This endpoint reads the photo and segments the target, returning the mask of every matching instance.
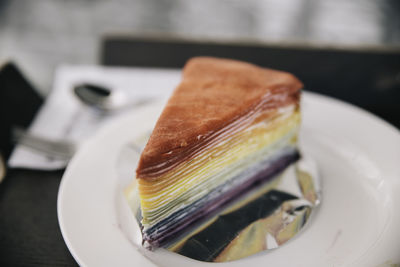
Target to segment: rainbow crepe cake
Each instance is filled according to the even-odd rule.
[[[154,248],[168,244],[183,232],[203,219],[215,213],[239,197],[271,180],[300,158],[297,146],[297,138],[300,122],[299,100],[302,83],[295,77],[288,73],[259,67],[248,63],[232,60],[207,57],[198,57],[189,60],[183,70],[182,80],[167,103],[141,155],[136,174],[140,199],[142,218],[142,233],[145,246]]]

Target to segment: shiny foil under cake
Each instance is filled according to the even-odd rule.
[[[282,172],[275,175],[266,182],[259,184],[238,198],[205,217],[178,234],[170,242],[163,244],[163,248],[175,253],[194,259],[207,262],[223,262],[237,260],[270,249],[277,249],[298,234],[306,224],[312,213],[320,202],[320,185],[317,167],[313,161],[303,155],[299,161]],[[132,183],[125,191],[126,198],[139,226],[137,229],[142,229],[140,202],[138,195],[137,183]],[[135,141],[135,147],[140,147],[145,144]]]

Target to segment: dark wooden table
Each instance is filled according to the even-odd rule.
[[[317,92],[336,97],[364,108],[390,122],[400,129],[400,74],[400,49],[345,50],[302,47],[287,47],[245,43],[209,43],[175,40],[114,37],[104,39],[100,63],[111,66],[175,67],[180,69],[189,57],[200,55],[208,55],[240,59],[256,63],[260,65],[289,71],[294,73],[304,81],[307,90]],[[8,170],[6,178],[0,186],[0,266],[75,266],[76,263],[69,252],[61,236],[57,219],[57,193],[63,170],[50,172],[16,169]],[[2,127],[0,132],[1,150],[6,157],[12,148],[9,131],[12,125],[28,126],[42,102],[41,98],[32,90],[31,86],[10,67],[7,76],[0,75],[0,123]]]

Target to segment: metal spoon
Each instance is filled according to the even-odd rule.
[[[130,107],[136,107],[142,104],[149,102],[151,98],[133,101],[129,101],[128,96],[120,90],[112,90],[104,86],[93,84],[85,83],[75,86],[73,90],[76,96],[84,103],[90,106],[95,108],[100,111],[106,113],[118,111]]]
[[[143,99],[139,101],[129,101],[127,96],[122,91],[112,90],[103,86],[93,84],[85,83],[77,85],[73,89],[75,95],[85,104],[92,107],[105,114],[122,110],[129,107],[133,108],[152,100],[151,98]],[[71,158],[76,150],[76,144],[67,141],[59,140],[48,140],[42,137],[31,134],[21,129],[15,127],[12,132],[13,138],[15,142],[35,150],[51,157],[67,160]],[[75,123],[76,115],[71,123]],[[71,126],[67,128],[74,128]]]

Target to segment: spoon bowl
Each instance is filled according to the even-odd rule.
[[[92,107],[104,112],[110,112],[122,109],[128,106],[128,98],[122,91],[116,90],[112,90],[104,86],[97,85],[93,84],[86,83],[75,86],[73,90],[75,95],[85,104]]]

